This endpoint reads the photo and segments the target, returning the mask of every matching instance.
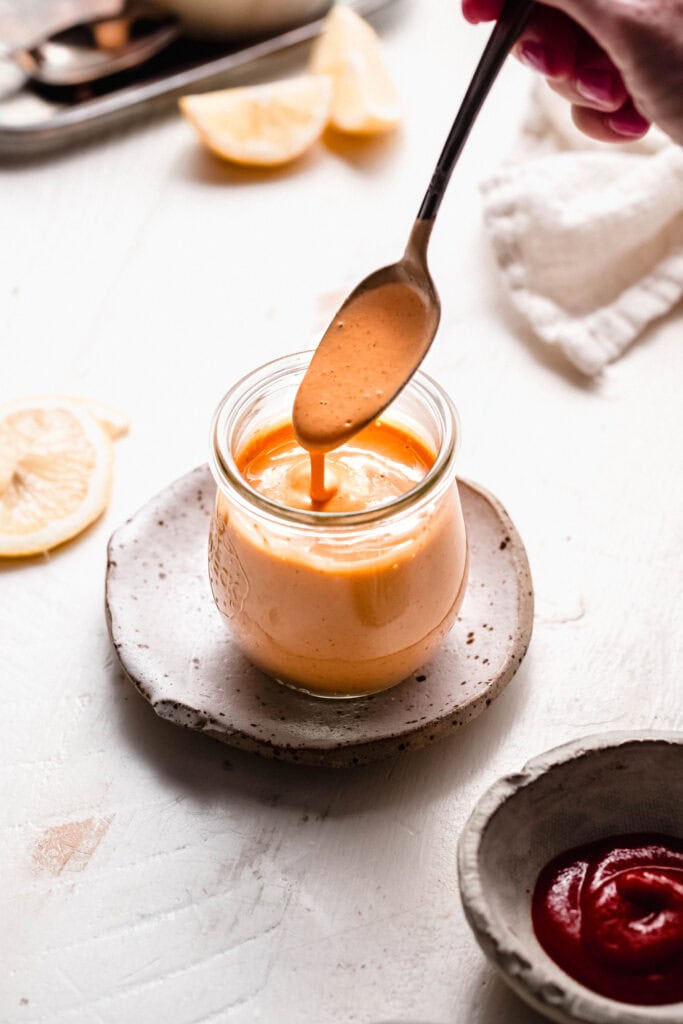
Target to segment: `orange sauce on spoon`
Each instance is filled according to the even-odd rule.
[[[346,441],[375,418],[413,374],[416,366],[416,354],[424,338],[433,336],[438,316],[421,292],[407,281],[393,281],[352,295],[328,328],[313,356],[295,399],[293,410],[293,426],[299,444],[311,453],[311,496],[319,501],[324,492],[324,455]]]

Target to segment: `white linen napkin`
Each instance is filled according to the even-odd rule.
[[[597,375],[606,364],[619,357],[652,320],[670,310],[683,294],[683,149],[653,128],[642,141],[615,147],[590,141],[573,126],[567,103],[539,82],[533,93],[533,110],[524,128],[520,154],[482,184],[485,221],[511,300],[539,338],[562,349],[568,359],[586,375]]]

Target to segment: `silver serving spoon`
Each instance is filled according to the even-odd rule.
[[[69,86],[83,84],[136,66],[146,61],[179,37],[181,28],[175,17],[142,0],[130,0],[116,16],[79,23],[56,33],[26,48],[9,48],[3,51],[2,56],[13,61],[32,79],[51,86]]]
[[[345,301],[319,343],[297,393],[293,411],[293,426],[299,442],[310,451],[327,451],[341,444],[381,414],[414,374],[432,344],[440,318],[440,300],[427,266],[427,249],[432,227],[455,165],[481,107],[507,55],[526,24],[535,5],[533,0],[507,0],[489,39],[452,126],[414,224],[404,256],[398,262],[378,270],[363,280]]]

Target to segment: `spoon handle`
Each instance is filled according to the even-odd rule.
[[[507,0],[493,29],[460,107],[440,156],[430,183],[418,212],[418,221],[434,221],[455,165],[481,107],[507,55],[524,28],[535,6],[534,0]]]

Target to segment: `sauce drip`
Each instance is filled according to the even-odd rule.
[[[323,505],[331,499],[336,491],[334,487],[329,488],[325,486],[325,452],[310,452],[310,482],[309,493],[312,506],[319,506]]]
[[[438,314],[426,301],[420,290],[408,281],[394,281],[353,294],[324,334],[298,390],[293,409],[294,430],[299,443],[310,452],[318,451],[327,452],[339,446],[376,418],[412,375],[430,344],[438,324]]]
[[[545,951],[568,974],[597,993],[624,1002],[645,1005],[656,1005],[683,1001],[683,839],[655,834],[632,834],[612,838],[567,851],[549,863],[540,874],[533,894],[532,913],[534,930]]]

